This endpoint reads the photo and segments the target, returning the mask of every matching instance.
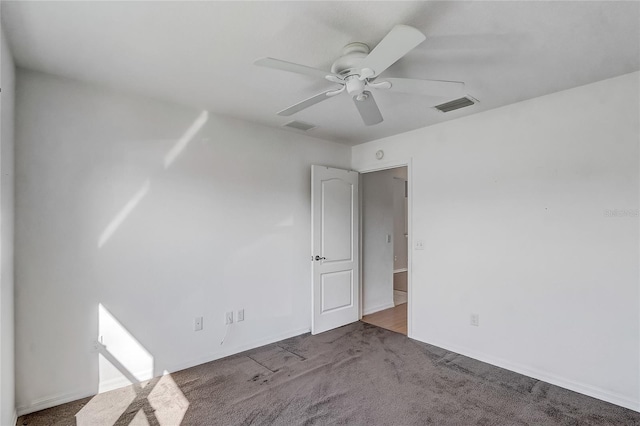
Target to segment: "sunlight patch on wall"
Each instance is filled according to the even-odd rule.
[[[127,424],[143,424],[164,426],[178,425],[182,422],[190,403],[166,369],[161,377],[154,377],[154,358],[134,336],[116,319],[104,305],[98,304],[98,329],[97,344],[99,360],[99,394],[93,397],[75,416],[77,426]]]
[[[147,179],[142,186],[117,214],[108,225],[101,234],[98,241],[98,248],[101,248],[111,237],[124,221],[127,217],[147,194],[150,188],[150,181]]]
[[[201,113],[172,148],[166,153],[164,160],[164,165],[165,169],[171,166],[171,165],[199,131],[209,119],[209,115],[208,111],[202,111]]]
[[[98,341],[100,345],[99,362],[99,392],[110,390],[127,382],[134,383],[152,378],[154,371],[154,358],[103,305],[99,303],[99,320]]]

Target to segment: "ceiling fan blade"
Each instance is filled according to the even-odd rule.
[[[361,101],[357,100],[357,96],[353,96],[353,100],[366,126],[377,124],[383,121],[383,118],[379,109],[374,99],[372,93],[365,91],[364,93],[367,97]]]
[[[289,116],[305,109],[320,102],[330,98],[329,93],[335,92],[335,90],[329,90],[313,96],[289,107],[277,113],[277,115],[284,116]]]
[[[410,79],[398,78],[385,78],[384,81],[387,81],[392,84],[390,90],[406,93],[440,97],[455,98],[461,97],[465,95],[465,85],[463,82],[453,81],[431,80]]]
[[[373,77],[377,76],[421,43],[427,38],[418,30],[412,27],[404,25],[396,25],[358,66],[362,69],[368,68],[373,70]]]
[[[290,72],[300,74],[307,75],[324,79],[327,75],[331,75],[332,73],[318,69],[277,59],[267,57],[256,60],[254,63],[256,65]]]

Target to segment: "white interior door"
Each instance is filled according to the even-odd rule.
[[[359,317],[358,240],[359,221],[358,208],[358,172],[313,165],[312,170],[312,297],[312,335],[357,321]]]

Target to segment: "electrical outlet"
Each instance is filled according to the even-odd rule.
[[[194,331],[201,331],[203,328],[203,317],[196,317],[194,320]]]
[[[225,315],[225,325],[228,325],[233,323],[233,312],[231,311],[232,312],[227,312]]]
[[[90,346],[90,353],[96,353],[100,352],[101,347],[106,347],[104,344],[104,336],[98,336],[100,337],[96,340],[92,340]]]
[[[237,322],[244,321],[244,309],[241,309],[237,311]]]
[[[416,240],[415,243],[415,249],[418,250],[424,250],[424,244],[423,240]]]
[[[470,325],[475,326],[479,326],[479,314],[472,313],[470,316]]]

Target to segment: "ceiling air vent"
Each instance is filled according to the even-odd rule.
[[[288,127],[293,128],[298,130],[307,131],[316,127],[316,126],[311,124],[295,120],[290,122],[283,125],[284,127]]]
[[[477,102],[475,99],[468,97],[464,97],[435,106],[435,108],[442,112],[449,112],[455,110],[473,105]]]

